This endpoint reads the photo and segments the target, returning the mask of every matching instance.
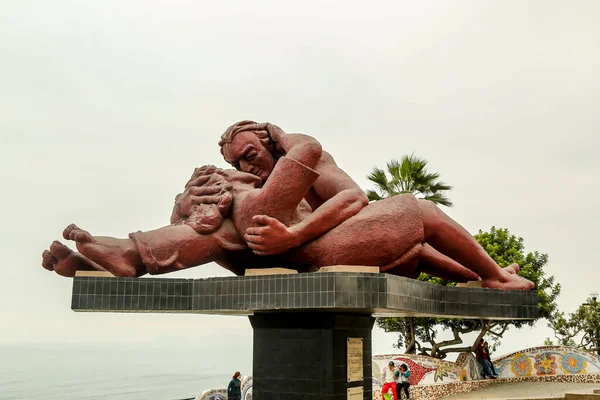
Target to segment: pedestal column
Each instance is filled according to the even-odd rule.
[[[273,313],[258,313],[249,317],[254,331],[253,360],[253,398],[258,400],[295,399],[348,399],[348,388],[353,393],[362,391],[362,395],[352,395],[355,399],[372,400],[372,373],[371,332],[375,319],[371,315],[330,312],[275,312]],[[357,379],[361,368],[355,364],[360,351],[360,342],[362,342],[362,377]],[[352,381],[348,383],[348,360],[350,355],[352,372],[351,377]],[[351,348],[348,354],[349,339]]]

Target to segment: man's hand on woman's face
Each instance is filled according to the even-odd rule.
[[[282,142],[284,137],[286,134],[282,129],[275,125],[270,123],[266,123],[266,129],[269,134],[274,142],[278,151],[283,152],[284,150],[282,146]]]

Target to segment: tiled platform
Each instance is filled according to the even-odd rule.
[[[210,278],[206,279],[134,278],[75,277],[73,286],[72,309],[76,311],[121,312],[155,312],[239,315],[251,315],[257,312],[290,311],[337,311],[365,313],[381,316],[430,316],[498,319],[532,319],[538,316],[536,291],[506,291],[476,288],[448,288],[393,275],[349,272],[319,273]]]

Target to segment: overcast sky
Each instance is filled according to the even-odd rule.
[[[95,234],[125,237],[129,232],[167,225],[175,195],[180,192],[194,168],[208,163],[225,167],[216,142],[227,126],[243,118],[275,123],[287,131],[311,134],[364,189],[370,187],[365,177],[373,167],[414,152],[455,189],[449,195],[455,205],[448,213],[473,233],[496,225],[524,238],[527,249],[549,253],[548,273],[556,276],[564,289],[558,303],[563,311],[573,311],[593,291],[600,291],[600,265],[597,259],[600,123],[600,1],[395,1],[391,2],[339,1],[127,1],[20,1],[0,4],[0,147],[2,291],[0,343],[85,342],[132,343],[171,339],[193,341],[211,340],[227,330],[249,344],[252,332],[247,319],[194,315],[73,313],[70,309],[71,281],[41,268],[41,254],[71,221]],[[541,344],[550,333],[542,320],[534,330],[509,333],[500,352]],[[197,277],[221,276],[229,273],[212,264],[170,276]],[[374,353],[388,352],[394,338],[375,330]]]

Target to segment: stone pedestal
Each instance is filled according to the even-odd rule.
[[[293,399],[301,400],[318,399],[348,399],[348,388],[362,389],[362,400],[372,400],[372,375],[371,332],[375,319],[369,315],[338,313],[334,312],[300,313],[288,312],[276,313],[259,313],[249,317],[254,331],[253,366],[253,398],[258,400]],[[348,382],[348,338],[362,344],[362,379]]]
[[[501,320],[534,319],[538,317],[537,291],[507,291],[490,289],[445,287],[402,277],[379,273],[326,272],[318,273],[232,277],[223,277],[204,279],[136,278],[113,278],[94,276],[78,276],[74,278],[71,308],[75,311],[195,313],[245,316],[267,312],[329,312],[367,314],[378,316],[428,316],[444,318],[464,318]]]
[[[499,320],[534,319],[538,317],[537,292],[491,290],[493,289],[444,287],[386,274],[363,272],[336,272],[277,275],[265,275],[200,279],[141,278],[111,278],[99,276],[79,276],[74,278],[71,308],[76,311],[193,313],[248,316],[254,329],[253,396],[255,400],[288,399],[372,399],[371,362],[371,331],[375,316],[420,316],[476,318]],[[353,378],[348,382],[348,338],[353,345]],[[362,339],[362,370],[357,365],[357,342]],[[354,378],[362,372],[360,379]]]

